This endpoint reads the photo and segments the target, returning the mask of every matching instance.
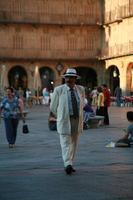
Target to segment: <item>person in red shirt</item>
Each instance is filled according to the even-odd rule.
[[[108,108],[110,105],[110,92],[106,84],[102,84],[102,86],[104,97],[104,125],[109,125],[109,119]]]

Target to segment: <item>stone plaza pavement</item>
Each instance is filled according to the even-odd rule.
[[[120,107],[122,108],[112,107],[109,109],[110,117],[110,127],[103,127],[96,129],[91,129],[85,130],[81,136],[74,165],[77,171],[71,176],[66,175],[64,172],[58,135],[56,132],[49,131],[47,123],[49,108],[42,105],[37,105],[30,109],[27,118],[28,126],[29,124],[30,133],[26,135],[22,134],[22,122],[19,124],[17,141],[15,149],[9,149],[6,141],[3,121],[0,125],[0,200],[133,200],[133,148],[109,148],[105,147],[109,142],[118,140],[124,133],[123,133],[122,129],[126,127],[128,123],[126,119],[126,111],[133,110],[133,107]]]

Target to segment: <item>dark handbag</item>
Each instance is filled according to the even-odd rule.
[[[56,131],[57,129],[56,121],[49,121],[48,126],[49,124],[49,129],[52,131]]]
[[[27,124],[24,123],[22,128],[22,132],[25,134],[28,134],[29,133],[29,129]]]

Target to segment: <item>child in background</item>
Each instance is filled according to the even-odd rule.
[[[133,144],[133,112],[132,111],[128,111],[127,114],[127,119],[129,122],[130,123],[127,129],[128,130],[124,130],[126,133],[121,139],[116,142],[115,146],[118,147],[130,147],[131,144]]]

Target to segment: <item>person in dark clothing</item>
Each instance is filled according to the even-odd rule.
[[[120,87],[118,85],[115,90],[114,95],[116,98],[116,102],[118,107],[122,106],[121,105],[122,91]]]
[[[104,97],[104,125],[109,125],[109,119],[108,108],[110,105],[110,92],[106,84],[102,84],[102,86]]]

